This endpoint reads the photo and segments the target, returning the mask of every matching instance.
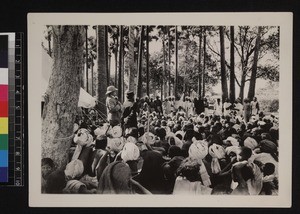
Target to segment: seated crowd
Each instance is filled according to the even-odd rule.
[[[243,114],[236,114],[234,109],[225,115],[223,109],[219,113],[215,111],[211,113],[193,111],[192,107],[175,106],[172,97],[161,103],[157,97],[157,105],[153,105],[146,99],[142,99],[137,103],[132,100],[133,93],[128,91],[126,104],[124,103],[123,113],[118,122],[99,123],[94,121],[96,117],[92,115],[90,121],[85,117],[78,119],[75,124],[74,135],[69,153],[69,162],[63,170],[56,168],[56,163],[50,158],[42,158],[42,193],[59,193],[118,194],[161,194],[244,195],[276,195],[278,191],[278,141],[279,137],[278,118],[273,115],[253,114],[245,121]]]

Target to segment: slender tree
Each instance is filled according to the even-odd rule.
[[[134,58],[134,47],[135,37],[134,33],[135,29],[135,26],[129,26],[128,51],[128,55],[127,59],[125,63],[128,65],[129,69],[129,85],[128,89],[131,91],[134,91],[135,87],[135,74],[136,72]]]
[[[199,37],[199,42],[198,59],[198,94],[201,98],[202,92],[201,94],[202,90],[201,90],[202,88],[202,62],[201,64],[202,58],[202,53],[201,55],[202,51],[202,27],[200,27],[199,32],[198,39]]]
[[[86,66],[85,64],[86,68],[86,91],[89,92],[89,85],[88,76],[89,78],[88,71],[88,26],[85,26],[85,37],[86,35],[85,39],[86,37],[85,44],[85,54]]]
[[[174,88],[174,96],[177,97],[178,80],[178,37],[177,26],[175,26],[175,73]]]
[[[230,101],[232,104],[235,100],[235,61],[234,50],[235,46],[234,41],[235,40],[234,33],[234,26],[230,26],[230,88],[229,93]]]
[[[106,63],[107,79],[107,85],[110,85],[110,52],[108,46],[108,27],[106,24],[105,29],[105,45]]]
[[[260,47],[261,39],[261,35],[262,27],[258,27],[257,37],[256,40],[254,54],[252,69],[252,70],[249,87],[248,96],[249,99],[252,100],[255,94],[255,90],[257,74],[257,70],[258,58]]]
[[[118,77],[118,52],[119,40],[119,36],[117,32],[114,39],[115,42],[114,49],[115,66],[115,87],[117,87]]]
[[[220,46],[221,54],[220,58],[221,66],[221,76],[222,94],[222,102],[224,103],[225,101],[228,97],[227,77],[226,73],[225,56],[225,52],[224,35],[224,27],[222,26],[219,27],[220,39]]]
[[[143,47],[143,42],[144,26],[141,26],[139,42],[139,48],[138,52],[139,50],[138,57],[138,68],[137,85],[137,90],[136,88],[137,93],[138,94],[136,94],[138,98],[141,98],[142,92],[142,63]]]
[[[94,62],[93,55],[92,51],[90,51],[91,59],[91,87],[92,91],[91,89],[91,95],[94,96],[94,71],[93,66],[94,68]]]
[[[119,64],[118,81],[118,97],[122,102],[124,99],[123,95],[124,85],[124,45],[123,41],[124,33],[124,27],[121,25],[119,29],[120,33],[120,42],[119,59]]]
[[[98,100],[101,104],[99,105],[99,109],[102,113],[107,114],[105,105],[106,101],[106,97],[105,95],[108,84],[107,79],[108,79],[107,72],[107,60],[106,37],[106,33],[105,26],[97,26],[97,54],[98,74]]]
[[[163,98],[167,97],[168,93],[167,88],[167,82],[164,81],[166,74],[167,76],[167,71],[166,66],[167,68],[166,61],[166,51],[165,38],[165,34],[166,28],[164,25],[163,30],[162,40],[163,50],[163,72],[161,80],[162,84],[162,89],[163,91],[161,95],[161,100],[163,100]]]
[[[171,96],[171,40],[170,31],[170,27],[169,25],[167,31],[168,29],[168,96]]]
[[[202,91],[202,97],[205,97],[205,80],[206,64],[207,51],[206,48],[206,29],[204,29],[204,34],[203,32],[204,36],[203,41],[204,45],[203,43],[204,48],[203,46],[204,51],[203,56],[203,63],[202,78],[202,86],[203,90]]]
[[[149,81],[150,83],[149,76],[149,26],[146,26],[146,51],[147,49],[146,58],[146,91],[148,98],[149,96]]]
[[[53,66],[53,71],[50,77],[48,87],[46,93],[47,94],[44,107],[42,121],[42,158],[51,158],[58,165],[58,169],[64,169],[68,161],[68,154],[73,136],[73,128],[78,106],[80,88],[81,72],[83,67],[84,43],[84,38],[85,30],[83,26],[52,26],[53,38],[53,57],[54,61]]]

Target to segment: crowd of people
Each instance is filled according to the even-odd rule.
[[[115,95],[117,90],[114,86],[108,86],[106,96],[107,117],[105,122],[97,119],[97,110],[90,110],[85,116],[79,115],[74,125],[74,136],[69,153],[69,161],[64,169],[56,169],[56,163],[50,158],[42,158],[42,193],[79,193],[102,194],[147,194],[230,195],[276,195],[278,191],[278,144],[279,136],[278,117],[272,114],[266,115],[260,111],[258,102],[256,98],[251,101],[247,99],[242,100],[238,98],[233,104],[228,99],[223,102],[219,98],[215,101],[212,111],[208,110],[208,103],[206,99],[192,99],[187,96],[178,102],[174,96],[165,98],[163,102],[157,96],[155,100],[147,97],[138,100],[134,100],[135,94],[131,91],[127,91],[125,103],[121,103]]]

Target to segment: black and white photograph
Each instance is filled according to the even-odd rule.
[[[29,128],[29,183],[30,203],[36,206],[50,205],[97,206],[124,206],[126,199],[131,206],[191,206],[195,207],[212,206],[290,206],[291,198],[291,120],[291,16],[287,13],[209,14],[29,14],[29,71]]]

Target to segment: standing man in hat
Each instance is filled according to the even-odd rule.
[[[107,95],[106,101],[107,113],[107,119],[112,127],[117,125],[121,123],[122,110],[122,106],[120,102],[119,103],[118,98],[115,93],[116,93],[117,89],[113,86],[109,86],[107,89],[106,95]]]
[[[162,103],[160,99],[159,98],[161,97],[157,96],[155,101],[154,102],[155,106],[155,110],[160,116],[162,113]]]
[[[124,111],[122,117],[122,125],[124,130],[128,129],[126,128],[130,128],[134,127],[137,128],[137,115],[138,107],[137,102],[134,102],[134,92],[132,91],[127,91],[126,94],[126,100],[123,104]]]

